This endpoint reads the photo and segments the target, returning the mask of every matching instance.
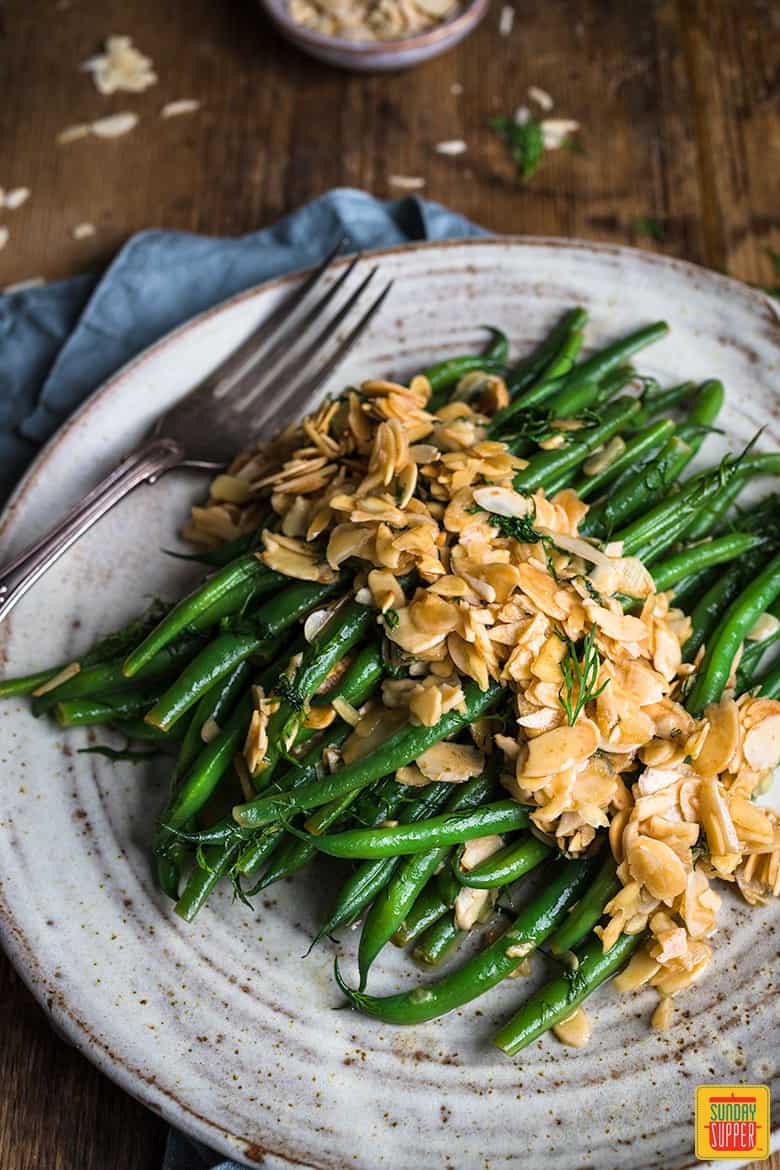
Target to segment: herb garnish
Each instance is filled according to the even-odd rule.
[[[636,216],[632,221],[632,228],[637,235],[642,235],[647,236],[660,243],[665,242],[665,228],[664,224],[655,218],[643,216]]]
[[[570,638],[562,636],[567,645],[566,653],[560,664],[563,681],[558,693],[559,700],[566,715],[568,724],[572,727],[587,703],[600,695],[609,683],[607,679],[600,687],[596,687],[601,664],[599,654],[595,644],[597,626],[592,626],[583,640],[582,657],[581,662],[575,644]]]
[[[286,674],[282,674],[277,683],[275,689],[276,693],[296,711],[302,711],[305,705],[304,699],[300,691],[291,677]]]
[[[538,169],[545,150],[543,130],[540,122],[531,116],[521,123],[516,121],[511,117],[500,116],[489,119],[489,125],[506,144],[508,151],[516,165],[521,178],[526,181],[532,177]]]

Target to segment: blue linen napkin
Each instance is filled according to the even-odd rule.
[[[440,205],[412,196],[396,201],[380,201],[360,190],[342,189],[329,192],[264,230],[240,238],[222,239],[155,230],[144,231],[130,239],[101,277],[82,276],[46,286],[0,296],[0,502],[4,500],[36,452],[76,407],[112,373],[150,344],[192,316],[237,293],[282,273],[317,263],[342,234],[353,251],[416,241],[485,235],[485,230]],[[219,1156],[177,1132],[170,1131],[162,1170],[241,1170],[236,1162],[219,1160]]]

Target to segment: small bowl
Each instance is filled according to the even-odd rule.
[[[258,0],[279,32],[300,49],[311,56],[337,67],[357,71],[388,71],[409,68],[449,50],[474,30],[484,16],[489,6],[489,0],[468,0],[462,10],[451,19],[421,33],[403,39],[379,41],[359,41],[321,34],[294,21],[289,14],[286,0]]]

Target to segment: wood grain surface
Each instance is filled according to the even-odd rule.
[[[102,267],[131,233],[150,226],[233,235],[256,229],[333,186],[359,186],[381,196],[402,195],[391,176],[422,177],[425,196],[445,202],[495,231],[573,236],[648,247],[764,284],[774,279],[767,248],[780,249],[777,179],[780,150],[780,7],[771,0],[613,0],[548,0],[543,5],[516,1],[514,31],[506,38],[498,34],[499,4],[474,36],[448,55],[406,74],[365,77],[341,73],[300,56],[273,33],[252,0],[13,0],[0,7],[0,186],[32,189],[24,207],[0,213],[10,238],[0,254],[0,286],[38,276],[49,280]],[[157,1170],[162,1156],[165,1125],[109,1083],[56,1036],[5,960],[0,959],[0,1167],[4,1170]],[[541,86],[556,99],[555,115],[580,121],[582,150],[551,153],[532,182],[522,185],[486,120],[525,103],[528,85]],[[79,65],[112,33],[127,33],[154,61],[160,82],[145,93],[101,97]],[[138,112],[141,124],[124,139],[56,145],[62,128],[123,110]],[[163,103],[182,98],[200,99],[199,113],[164,121],[159,116]],[[455,159],[435,153],[437,142],[463,138],[468,151]],[[664,236],[658,242],[638,225],[640,219],[657,221]],[[75,226],[94,224],[95,235],[75,240]]]

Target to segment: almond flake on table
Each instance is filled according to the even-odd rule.
[[[415,176],[395,175],[391,175],[387,177],[389,185],[408,190],[417,190],[425,187],[426,181],[424,178]]]
[[[96,234],[96,227],[91,223],[87,222],[83,222],[78,224],[73,228],[72,233],[73,238],[77,240],[89,238]]]
[[[3,294],[7,295],[22,292],[31,289],[44,286],[46,282],[42,276],[37,276],[26,278],[12,284],[5,286],[2,290]]]
[[[463,92],[464,88],[462,84],[458,82],[453,82],[450,87],[450,93],[454,96],[460,96]]]
[[[57,143],[61,145],[66,145],[78,140],[88,137],[90,134],[90,126],[86,124],[77,124],[66,128],[59,133],[57,137]]]
[[[448,140],[437,143],[434,150],[439,154],[449,156],[457,156],[466,152],[467,148],[465,141],[461,140]]]
[[[545,149],[552,150],[561,148],[571,136],[579,131],[580,123],[571,119],[545,119],[541,123]]]
[[[140,122],[137,114],[130,112],[122,112],[93,121],[90,127],[91,133],[100,138],[116,138],[130,131]]]
[[[31,192],[29,188],[24,187],[20,187],[8,191],[4,196],[0,193],[0,206],[4,206],[7,210],[15,210],[22,206],[30,196]]]
[[[181,99],[170,102],[163,106],[160,112],[160,116],[165,119],[196,112],[200,109],[201,103],[195,99]]]
[[[96,87],[101,94],[108,95],[120,91],[138,93],[142,92],[158,81],[157,77],[153,70],[153,62],[133,46],[131,37],[114,35],[107,38],[104,53],[91,58],[83,63],[82,69],[91,73]]]
[[[533,101],[547,113],[554,108],[554,100],[548,92],[536,86],[530,86],[527,91],[529,99]]]
[[[5,247],[9,239],[9,231],[7,227],[0,225],[0,250]]]
[[[512,31],[514,22],[515,10],[511,5],[504,5],[501,10],[499,21],[499,35],[503,37],[508,37]]]

